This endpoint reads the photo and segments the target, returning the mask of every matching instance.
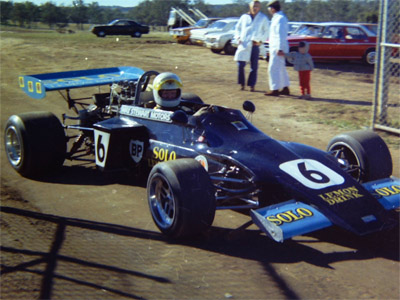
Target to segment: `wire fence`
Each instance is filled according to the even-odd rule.
[[[379,20],[375,72],[375,82],[374,99],[372,123],[372,128],[388,131],[396,134],[400,134],[400,0],[382,0],[380,6],[380,16]]]

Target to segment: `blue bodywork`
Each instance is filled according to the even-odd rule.
[[[280,242],[297,235],[301,235],[333,225],[339,226],[360,235],[384,229],[394,224],[389,211],[400,206],[400,179],[393,177],[365,183],[360,183],[347,173],[332,155],[324,151],[301,144],[276,140],[263,133],[249,122],[239,110],[213,105],[194,103],[182,96],[181,106],[177,110],[171,111],[156,109],[147,102],[124,98],[115,105],[115,113],[108,118],[99,121],[84,129],[93,135],[97,167],[105,170],[124,167],[135,168],[140,165],[151,167],[160,162],[184,158],[192,158],[198,160],[207,170],[216,188],[217,208],[252,208],[250,213],[253,220],[268,236]],[[30,96],[37,99],[43,98],[46,91],[110,84],[125,80],[132,81],[140,81],[144,71],[133,67],[112,68],[44,74],[20,77],[20,86]],[[249,205],[241,206],[234,206],[235,200],[244,201]]]

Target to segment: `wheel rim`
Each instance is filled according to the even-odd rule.
[[[373,51],[368,53],[367,54],[366,59],[367,63],[372,65],[375,64],[375,59],[376,55],[375,51]]]
[[[363,172],[360,161],[358,157],[349,146],[343,143],[336,143],[331,146],[329,150],[338,161],[341,165],[342,169],[354,178],[359,181],[361,180]]]
[[[21,163],[22,157],[22,145],[20,137],[17,132],[16,128],[12,126],[7,128],[5,136],[5,144],[7,156],[10,162],[13,166],[17,166]]]
[[[155,221],[161,228],[166,229],[170,227],[173,223],[175,218],[176,206],[176,202],[170,185],[164,176],[160,174],[156,174],[151,180],[149,191],[149,204],[152,215]]]

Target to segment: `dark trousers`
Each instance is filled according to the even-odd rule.
[[[254,46],[253,44],[252,48],[250,60],[250,71],[247,83],[248,86],[255,86],[257,81],[257,76],[258,64],[260,49],[259,51],[259,46]],[[245,70],[246,62],[244,61],[239,61],[237,62],[238,66],[238,84],[245,86]]]

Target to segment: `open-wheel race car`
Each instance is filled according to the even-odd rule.
[[[341,134],[333,138],[325,151],[298,143],[275,140],[259,130],[239,110],[204,103],[198,95],[181,93],[179,77],[171,73],[166,76],[155,71],[146,71],[133,67],[117,67],[22,76],[18,77],[20,86],[31,98],[42,99],[48,91],[65,90],[64,99],[76,116],[62,115],[62,122],[50,112],[33,112],[10,116],[5,128],[5,147],[8,159],[14,169],[25,177],[39,177],[60,168],[66,160],[91,160],[102,171],[126,169],[148,175],[147,184],[148,203],[153,220],[162,233],[174,238],[192,236],[208,229],[212,224],[216,210],[227,209],[248,213],[256,225],[271,238],[280,242],[291,237],[308,233],[333,225],[361,235],[389,228],[397,224],[400,193],[400,180],[392,176],[392,160],[387,145],[375,132],[364,130]],[[109,91],[85,98],[72,99],[70,89],[102,85],[110,86]],[[159,95],[174,100],[174,105],[159,105]],[[248,100],[242,105],[247,114],[254,112],[255,106]],[[173,89],[164,89],[164,84],[171,84]]]

